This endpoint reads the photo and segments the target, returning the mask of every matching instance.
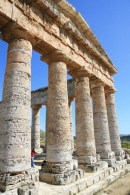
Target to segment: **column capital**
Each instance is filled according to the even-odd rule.
[[[48,64],[55,62],[62,62],[66,64],[67,65],[70,61],[69,57],[61,50],[56,50],[56,49],[48,53],[44,56],[40,56],[42,57],[40,59]]]
[[[96,78],[92,78],[90,79],[90,83],[91,89],[92,89],[96,87],[104,86],[104,83],[99,79],[95,77]]]
[[[25,30],[19,27],[18,24],[14,23],[12,25],[11,21],[9,24],[4,27],[4,29],[2,29],[2,33],[1,35],[2,39],[8,42],[9,43],[13,42],[12,41],[12,40],[17,39],[23,39],[29,41],[32,45],[32,46],[36,44],[37,43],[37,39],[32,35],[29,34],[28,31]]]
[[[113,87],[115,86],[109,86],[111,87],[106,86],[108,87],[105,87],[105,93],[108,94],[113,94],[118,91]]]
[[[81,68],[74,70],[76,69],[73,69],[69,71],[68,70],[68,74],[72,76],[74,78],[84,77],[88,77],[88,79],[91,75],[91,74],[86,68],[86,66],[82,66]]]
[[[75,98],[76,97],[68,97],[69,103],[71,103]]]
[[[31,108],[34,109],[39,109],[44,105],[40,104],[35,104],[37,105],[32,105]]]

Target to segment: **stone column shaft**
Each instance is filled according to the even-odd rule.
[[[71,151],[70,130],[69,114],[68,105],[68,94],[67,90],[66,69],[66,64],[62,62],[52,62],[49,66],[49,78],[48,97],[47,107],[48,107],[47,113],[47,117],[48,117],[47,121],[49,121],[47,124],[47,161],[52,162],[59,162],[70,161],[71,159]]]
[[[94,120],[94,129],[95,133],[96,149],[97,153],[99,154],[102,159],[108,159],[115,155],[111,152],[110,138],[108,126],[108,122],[106,106],[105,97],[104,88],[103,83],[97,81],[97,82],[92,83],[91,87],[92,89],[93,108]]]
[[[46,119],[45,124],[45,145],[44,152],[48,151],[47,150],[47,104],[46,106],[46,116],[45,121]]]
[[[114,95],[114,91],[108,90],[106,92],[106,99],[107,113],[108,117],[109,129],[111,145],[112,150],[114,151],[116,156],[119,161],[120,157],[122,160],[124,157],[124,152],[122,148],[121,149],[121,144],[119,131],[117,117],[116,113],[115,100]]]
[[[73,134],[72,121],[72,109],[71,100],[69,100],[69,111],[70,125],[70,130],[71,144],[71,150],[73,154],[74,151],[74,141]]]
[[[33,106],[32,109],[32,150],[34,147],[35,151],[38,151],[40,148],[40,111],[41,105],[39,106],[38,104],[37,106]]]
[[[3,98],[2,102],[0,128],[0,172],[18,172],[26,170],[31,167],[30,157],[31,147],[31,140],[30,117],[31,98],[30,83],[30,79],[31,75],[30,66],[32,51],[32,46],[30,42],[26,40],[22,39],[14,39],[9,44],[7,61],[4,82]]]
[[[44,181],[51,182],[51,183],[60,185],[70,183],[82,177],[84,173],[82,170],[77,170],[78,166],[77,160],[72,160],[71,143],[70,127],[69,104],[68,100],[67,79],[67,65],[70,59],[65,55],[63,51],[59,50],[54,50],[46,56],[41,58],[42,59],[49,64],[49,83],[48,90],[47,113],[47,160],[46,164],[43,164],[40,173],[40,179]]]
[[[92,109],[90,101],[90,96],[89,79],[90,78],[81,76],[76,78],[75,90],[75,94],[76,112],[76,153],[78,156],[78,162],[81,163],[88,164],[90,165],[96,162],[96,153],[95,142],[94,131],[93,120]]]

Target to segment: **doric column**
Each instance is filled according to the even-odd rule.
[[[96,150],[95,143],[94,130],[93,121],[92,108],[90,100],[90,95],[89,78],[89,74],[83,69],[82,71],[82,69],[75,72],[70,73],[75,79],[75,94],[76,114],[76,153],[78,157],[78,163],[81,164],[91,165],[95,163],[96,163]]]
[[[31,93],[30,88],[31,66],[32,46],[30,42],[26,40],[22,39],[13,39],[9,44],[7,61],[4,82],[3,97],[2,101],[0,129],[0,172],[18,172],[26,170],[31,168],[30,154],[31,148],[31,136],[30,119]]]
[[[60,163],[69,161],[72,159],[71,154],[71,150],[70,129],[69,114],[68,105],[68,101],[67,84],[66,73],[67,67],[66,69],[66,64],[68,61],[65,57],[61,52],[56,51],[49,55],[46,60],[49,65],[49,78],[48,91],[47,112],[47,124],[47,161],[54,164],[56,163]]]
[[[70,130],[71,144],[71,148],[72,154],[74,151],[74,141],[73,134],[72,121],[72,107],[71,103],[73,100],[73,98],[69,98],[69,112],[70,126]]]
[[[47,150],[47,104],[46,106],[46,112],[45,125],[45,145],[44,152],[48,151]]]
[[[96,80],[91,82],[91,88],[93,104],[94,125],[95,137],[96,144],[96,148],[97,154],[99,154],[102,160],[103,159],[105,160],[109,159],[108,162],[109,165],[111,165],[116,161],[110,159],[114,158],[114,152],[111,151],[110,138],[108,124],[107,112],[105,98],[104,87],[103,83],[98,80]]]
[[[46,166],[47,167],[43,166],[40,172],[40,179],[46,181],[52,182],[54,184],[66,184],[66,183],[74,181],[76,178],[76,174],[80,175],[79,174],[77,170],[76,172],[77,166],[77,161],[73,161],[72,159],[71,150],[70,127],[70,121],[68,105],[67,77],[66,74],[67,68],[66,64],[69,62],[68,58],[65,56],[63,52],[59,50],[56,50],[51,53],[46,56],[48,57],[43,57],[42,60],[43,60],[49,64],[49,81],[48,90],[47,113],[47,161]],[[71,172],[74,168],[73,175],[73,177],[71,177]],[[66,180],[66,177],[68,177],[69,181]],[[51,172],[52,174],[49,173]],[[60,173],[60,178],[59,176]]]
[[[32,106],[32,129],[31,134],[32,132],[31,136],[32,140],[31,141],[31,145],[32,149],[34,148],[37,153],[41,152],[40,149],[40,111],[41,105],[34,105],[36,106]]]
[[[114,152],[115,152],[116,158],[118,160],[124,159],[125,153],[123,149],[121,148],[121,144],[119,131],[117,118],[116,111],[115,103],[114,92],[117,91],[113,88],[106,88],[105,93],[106,91],[106,101],[107,111],[108,119],[109,129],[110,137],[111,147]]]

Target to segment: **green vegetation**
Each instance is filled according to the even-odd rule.
[[[41,147],[44,147],[45,143],[45,132],[42,130],[40,130],[40,143]]]
[[[121,141],[125,141],[130,142],[130,135],[126,135],[128,136],[123,136],[121,137]]]
[[[45,132],[42,130],[40,130],[40,140],[45,140]]]
[[[124,141],[122,141],[121,144],[122,148],[130,149],[130,142]]]
[[[122,136],[121,138],[121,142],[122,148],[130,149],[130,135],[126,136]]]

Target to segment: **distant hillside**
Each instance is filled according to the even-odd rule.
[[[121,141],[129,141],[130,143],[130,135],[125,135],[120,137],[121,139]]]

